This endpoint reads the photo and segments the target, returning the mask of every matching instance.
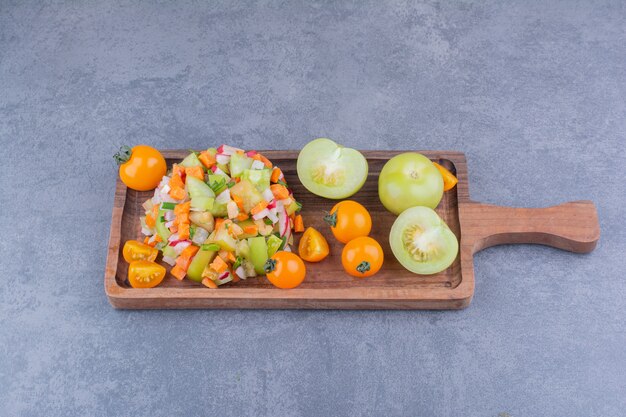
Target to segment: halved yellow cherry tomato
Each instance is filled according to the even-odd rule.
[[[438,169],[442,176],[444,183],[444,191],[447,191],[451,189],[458,183],[458,179],[446,168],[443,166],[435,162],[433,162],[433,163],[437,169]]]
[[[286,289],[294,288],[301,284],[306,275],[306,268],[302,259],[292,252],[278,251],[266,262],[265,267],[266,276],[273,285],[279,288]]]
[[[345,200],[338,203],[333,207],[328,215],[323,218],[331,226],[331,230],[334,236],[341,242],[346,243],[357,237],[366,236],[370,233],[372,224],[371,217],[367,209],[357,202],[350,200]]]
[[[382,248],[377,241],[369,237],[359,237],[347,243],[342,252],[342,264],[346,272],[351,275],[360,278],[367,277],[373,275],[379,271],[383,264],[384,256]]]
[[[134,261],[143,260],[154,261],[158,254],[159,250],[148,245],[138,241],[134,240],[129,240],[124,244],[123,251],[123,256],[125,260],[129,263]]]
[[[164,267],[154,262],[142,260],[131,262],[128,271],[128,277],[130,284],[133,288],[151,288],[157,286],[163,281],[166,271]]]
[[[302,259],[309,262],[319,262],[328,256],[329,252],[329,247],[328,243],[322,234],[312,227],[308,227],[301,238],[298,246],[299,254]]]
[[[166,161],[159,151],[147,145],[139,145],[132,148],[126,146],[122,146],[117,154],[113,157],[119,165],[119,174],[122,182],[130,188],[140,191],[147,191],[156,188],[166,173],[167,169]]]

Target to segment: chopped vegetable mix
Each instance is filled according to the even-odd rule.
[[[161,252],[163,261],[172,266],[170,273],[181,281],[186,278],[200,283],[209,288],[215,288],[229,282],[236,282],[264,273],[263,267],[267,259],[279,250],[290,250],[288,245],[293,244],[293,233],[304,231],[303,218],[295,213],[302,207],[295,199],[286,182],[282,171],[260,153],[223,145],[218,148],[210,148],[199,153],[193,152],[163,176],[151,199],[144,203],[145,215],[141,220],[143,233],[146,237],[144,243],[136,242],[134,247],[143,249],[142,254],[132,256],[154,258],[156,253]]]

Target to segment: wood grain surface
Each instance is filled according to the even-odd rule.
[[[372,235],[384,249],[385,260],[382,270],[374,276],[366,279],[353,278],[344,272],[341,265],[342,244],[335,240],[322,218],[336,202],[316,196],[307,191],[298,180],[296,169],[297,151],[261,151],[283,170],[286,180],[303,206],[301,213],[306,227],[311,226],[323,233],[331,246],[331,253],[324,261],[315,264],[307,263],[307,278],[299,288],[284,291],[273,287],[265,277],[252,278],[212,290],[190,280],[179,281],[168,273],[161,286],[150,289],[134,289],[129,286],[126,278],[128,265],[122,257],[121,249],[127,240],[141,238],[139,218],[145,213],[140,205],[154,193],[129,190],[117,179],[105,276],[105,291],[112,305],[117,308],[149,309],[172,308],[254,308],[335,309],[457,309],[469,306],[474,290],[473,253],[490,246],[511,243],[531,243],[542,244],[576,252],[588,252],[594,249],[600,233],[595,207],[590,201],[579,201],[542,209],[501,207],[473,202],[469,198],[467,167],[464,153],[449,151],[419,151],[431,159],[445,166],[458,176],[459,182],[453,190],[446,192],[436,210],[460,240],[460,254],[449,268],[436,275],[421,276],[410,273],[397,262],[389,248],[388,235],[395,216],[384,209],[378,198],[377,187],[378,174],[389,157],[406,151],[362,151],[369,163],[368,179],[362,189],[351,198],[363,204],[371,213],[373,220]],[[169,166],[187,155],[189,151],[163,151]],[[296,249],[300,234],[296,234],[294,245]]]

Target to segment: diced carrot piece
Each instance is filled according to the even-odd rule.
[[[304,226],[303,219],[301,215],[297,215],[295,218],[294,223],[294,231],[297,232],[303,232],[304,230]]]
[[[196,178],[202,181],[204,181],[204,171],[202,167],[200,166],[195,166],[193,167],[189,167],[185,169],[187,176],[191,176]]]
[[[178,188],[182,188],[184,187],[184,183],[180,174],[172,174],[172,176],[168,184],[171,189]]]
[[[177,263],[170,271],[170,273],[177,279],[182,281],[186,275],[186,271],[179,267],[179,266]]]
[[[176,219],[177,224],[188,223],[190,222],[188,213],[181,213],[177,215],[175,219]]]
[[[181,256],[179,256],[176,260],[176,266],[185,271],[187,271],[191,262],[191,259],[189,258],[185,258]]]
[[[251,214],[254,215],[262,211],[263,210],[267,207],[268,203],[268,202],[264,200],[260,202],[251,209]]]
[[[198,252],[199,248],[200,247],[193,245],[191,245],[187,247],[181,252],[180,257],[190,259]]]
[[[159,204],[157,204],[153,206],[152,211],[152,216],[156,219],[158,218],[159,210]]]
[[[257,160],[263,162],[266,167],[268,168],[272,168],[273,166],[273,164],[265,157],[259,153],[253,155],[252,159]]]
[[[224,218],[223,218],[220,217],[215,219],[215,230],[219,230],[222,226],[224,222]]]
[[[185,167],[182,166],[177,164],[173,164],[172,171],[172,178],[175,176],[179,176],[181,180],[186,171]]]
[[[210,168],[217,163],[214,156],[205,151],[202,151],[198,157],[198,158],[201,162],[206,168]]]
[[[217,272],[220,273],[224,272],[228,268],[228,264],[219,256],[217,256],[210,265],[211,268]]]
[[[177,200],[183,200],[186,196],[186,192],[183,187],[178,187],[176,188],[172,188],[169,193],[170,197]]]
[[[187,202],[176,205],[174,209],[174,213],[178,216],[181,213],[189,213],[191,207],[191,203],[192,202],[188,201]]]
[[[270,189],[277,200],[282,200],[288,198],[289,198],[289,192],[287,188],[280,184],[271,184]]]
[[[217,284],[212,280],[208,278],[203,278],[202,280],[202,284],[209,288],[216,289],[218,288]]]
[[[230,253],[226,250],[223,249],[218,251],[218,255],[223,261],[227,263],[229,262],[229,258],[228,253]]]
[[[278,167],[274,167],[272,171],[270,180],[274,183],[277,183],[283,175],[282,171]]]
[[[237,205],[240,210],[243,210],[243,199],[237,195],[231,193],[231,197],[232,199]]]
[[[189,224],[183,223],[182,223],[178,225],[178,234],[180,239],[183,240],[189,239],[190,235],[190,228]]]
[[[239,215],[235,218],[239,221],[243,221],[249,218],[249,216],[245,213],[239,213]]]
[[[152,228],[156,226],[156,221],[154,217],[150,214],[147,214],[145,218],[145,224],[150,228]]]
[[[234,254],[234,253],[229,251],[228,254],[228,260],[234,263],[235,261],[236,263],[236,258]]]
[[[235,283],[240,281],[240,280],[239,276],[235,273],[233,271],[232,276],[232,282],[234,282]]]
[[[155,234],[157,235],[154,235],[154,242],[162,242],[163,240],[159,234]]]
[[[242,229],[245,234],[252,235],[257,235],[258,233],[258,226],[253,224],[254,225],[249,225]]]
[[[144,239],[143,243],[146,244],[150,243],[149,242],[150,237],[146,236]]]

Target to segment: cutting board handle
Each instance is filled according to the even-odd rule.
[[[596,208],[591,201],[574,201],[555,206],[544,208],[521,208],[505,207],[473,202],[461,205],[460,209],[461,221],[463,226],[462,243],[470,245],[474,253],[493,245],[520,243],[541,244],[579,253],[591,252],[595,247],[600,236],[600,230]]]

